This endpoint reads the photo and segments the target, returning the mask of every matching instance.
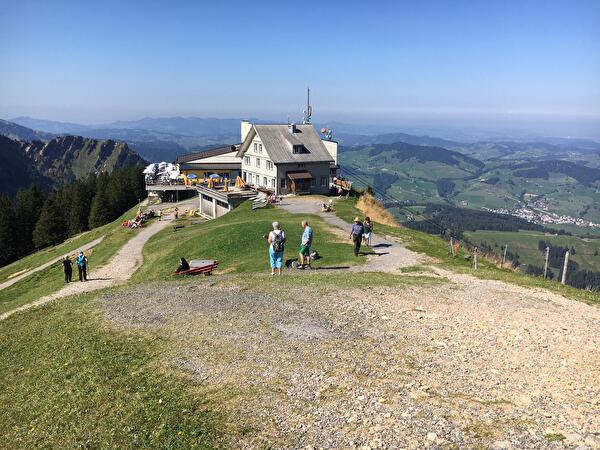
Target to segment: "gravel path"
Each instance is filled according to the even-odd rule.
[[[14,314],[52,301],[67,296],[89,292],[120,284],[128,280],[141,265],[143,261],[143,248],[145,244],[152,236],[171,224],[172,215],[164,216],[162,221],[155,221],[135,234],[110,260],[107,264],[99,268],[91,270],[88,274],[88,282],[75,281],[66,285],[57,292],[43,297],[35,301],[0,315],[0,321],[4,320]],[[182,202],[161,204],[160,209],[177,206],[182,213],[185,207],[196,207],[197,200],[192,199]],[[75,267],[74,279],[77,278]]]
[[[404,277],[405,283],[390,288],[374,286],[362,290],[336,285],[281,285],[265,276],[264,284],[247,286],[244,277],[225,276],[182,283],[162,283],[135,286],[124,291],[105,293],[100,301],[108,318],[120,328],[145,328],[169,338],[171,349],[163,354],[163,363],[186,373],[200,391],[224,413],[231,448],[491,448],[495,449],[600,448],[600,309],[553,294],[494,282],[474,282],[469,278],[460,284]]]
[[[58,259],[52,259],[52,260],[39,266],[29,270],[17,276],[13,277],[2,283],[0,283],[0,290],[4,289],[29,276],[35,273],[53,265],[57,263]],[[100,237],[78,248],[64,254],[77,254],[81,251],[86,251],[94,247],[99,244],[103,240],[105,236]]]
[[[356,272],[376,272],[399,273],[400,268],[422,264],[425,260],[424,256],[411,251],[395,241],[390,240],[374,233],[372,235],[372,249],[376,254],[367,256],[367,263],[353,267],[349,270]],[[336,216],[334,212],[325,213],[321,211],[321,206],[325,198],[312,196],[286,197],[281,204],[280,207],[291,213],[300,214],[314,214],[318,215],[327,223],[345,232],[349,242],[349,236],[352,225],[340,218]]]

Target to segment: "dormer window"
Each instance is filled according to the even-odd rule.
[[[299,154],[303,152],[303,145],[293,145],[293,153],[295,154]]]

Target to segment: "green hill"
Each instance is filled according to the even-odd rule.
[[[23,151],[23,146],[21,142],[10,139],[4,136],[0,136],[0,193],[5,193],[12,197],[15,195],[20,188],[25,188],[33,184],[37,184],[43,187],[47,188],[52,184],[51,180],[39,172],[28,157]]]
[[[144,160],[125,143],[111,140],[99,140],[74,136],[66,136],[54,138],[46,142],[40,141],[24,142],[0,136],[0,192],[14,194],[19,188],[26,188],[35,182],[43,187],[58,186],[74,180],[83,178],[92,173],[109,172],[116,168],[127,167],[146,164]]]
[[[484,163],[461,153],[439,147],[418,145],[401,142],[390,144],[376,144],[364,146],[345,147],[341,150],[340,159],[342,164],[354,167],[379,191],[388,193],[401,199],[420,202],[425,201],[442,201],[453,193],[456,180],[473,179],[481,173]]]

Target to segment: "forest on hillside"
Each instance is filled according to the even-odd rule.
[[[55,245],[76,234],[111,222],[133,206],[146,196],[143,174],[139,167],[130,167],[97,174],[92,174],[85,178],[73,182],[47,194],[35,184],[27,189],[18,191],[14,199],[4,193],[0,197],[0,267],[8,264],[28,254],[51,245]]]

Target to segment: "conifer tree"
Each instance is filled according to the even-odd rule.
[[[94,228],[105,224],[111,221],[113,214],[111,210],[111,205],[107,190],[107,183],[109,176],[105,173],[103,173],[98,176],[96,186],[96,194],[92,203],[89,221],[90,228]]]
[[[15,205],[15,219],[19,229],[17,236],[17,245],[18,257],[28,254],[34,249],[33,238],[33,232],[42,210],[46,197],[43,191],[37,185],[33,185],[29,189],[20,191],[17,193]]]
[[[63,203],[59,193],[55,192],[47,198],[42,208],[40,215],[33,232],[33,242],[36,248],[52,245],[64,239],[68,236],[67,222],[67,218]]]
[[[75,182],[70,191],[70,203],[69,226],[68,228],[71,235],[79,233],[88,229],[89,223],[89,219],[91,208],[92,196],[89,190],[87,183],[83,181]]]
[[[7,195],[4,194],[0,196],[0,266],[10,263],[18,257],[16,245],[16,223],[15,221],[13,205],[10,199]]]

